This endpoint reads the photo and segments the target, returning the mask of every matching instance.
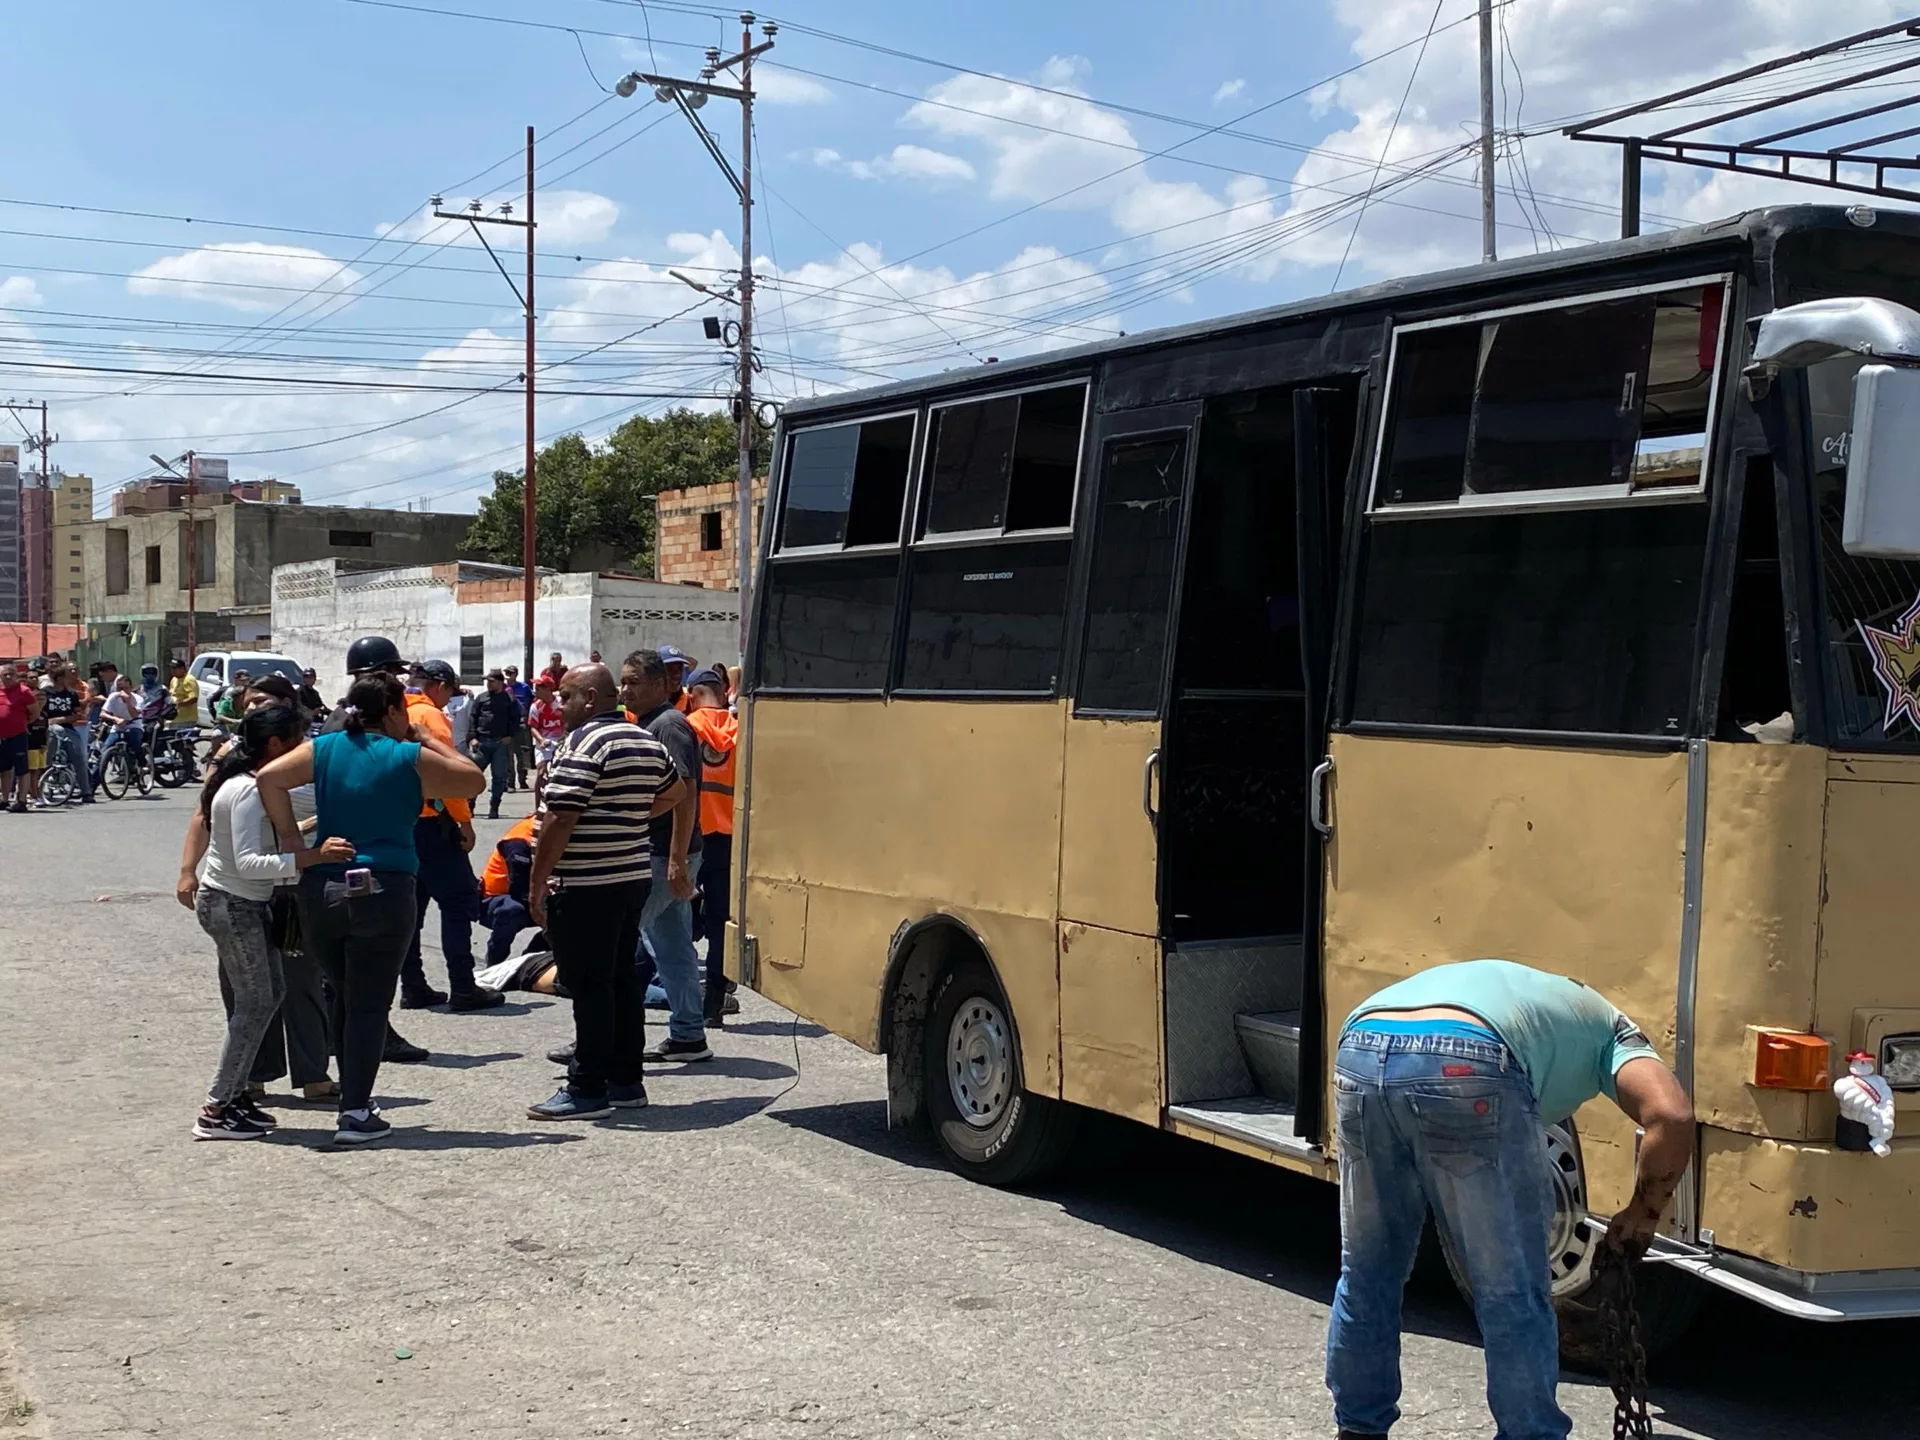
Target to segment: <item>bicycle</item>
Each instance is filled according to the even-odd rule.
[[[151,794],[155,781],[153,762],[143,747],[136,756],[132,743],[124,740],[111,746],[101,743],[96,753],[101,789],[110,799],[119,800],[125,796],[129,788],[137,788],[142,795]]]

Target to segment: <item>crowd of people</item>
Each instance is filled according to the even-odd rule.
[[[511,666],[488,674],[484,693],[468,695],[445,660],[406,661],[391,641],[374,635],[349,648],[350,689],[336,707],[317,707],[280,676],[249,683],[234,703],[234,733],[212,765],[185,836],[176,896],[194,910],[216,951],[228,1033],[193,1134],[202,1139],[256,1139],[272,1133],[275,1118],[262,1106],[267,1082],[288,1076],[299,1099],[337,1103],[336,1144],[367,1144],[390,1132],[373,1096],[380,1065],[429,1058],[394,1029],[390,1009],[484,1010],[502,1004],[507,988],[542,991],[572,1000],[576,1039],[548,1056],[569,1072],[558,1093],[527,1108],[536,1120],[590,1119],[646,1104],[645,1067],[711,1060],[708,1030],[738,1007],[721,970],[731,847],[736,678],[721,667],[699,668],[675,646],[633,652],[615,674],[596,654],[569,668],[559,654],[529,683]],[[516,790],[532,800],[475,875],[473,807],[485,794],[492,819]],[[438,907],[446,990],[428,980],[419,945],[430,904]],[[669,1011],[665,1036],[648,1046],[643,1015],[650,1001]],[[486,928],[484,967],[475,966],[473,926]]]

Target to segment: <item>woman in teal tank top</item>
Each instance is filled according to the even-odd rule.
[[[314,866],[303,872],[299,900],[306,947],[330,978],[340,1016],[340,1112],[335,1143],[358,1144],[382,1138],[391,1129],[372,1104],[372,1092],[385,1045],[388,1016],[401,968],[418,922],[415,881],[414,821],[426,799],[475,797],[486,783],[478,768],[442,742],[410,726],[404,689],[393,675],[376,671],[357,680],[345,699],[345,728],[319,737],[260,770],[257,779],[262,802],[285,847],[301,844],[287,792],[310,781],[315,787],[316,844],[339,838],[353,845],[353,864]]]

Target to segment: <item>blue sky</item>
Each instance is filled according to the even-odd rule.
[[[622,0],[418,0],[417,9],[336,0],[260,5],[234,0],[32,0],[10,8],[10,107],[18,123],[0,201],[0,348],[11,395],[49,395],[61,465],[111,486],[188,447],[231,456],[236,478],[281,474],[319,498],[462,510],[518,452],[518,304],[462,227],[423,218],[428,194],[520,201],[523,127],[541,132],[541,364],[596,353],[542,374],[541,431],[601,434],[625,414],[724,391],[723,355],[698,329],[717,308],[666,272],[713,279],[737,263],[738,208],[717,169],[672,107],[603,93],[628,68],[660,69],[691,74],[707,45],[738,46],[737,10]],[[766,387],[781,397],[1219,314],[1477,257],[1472,0],[974,1],[964,7],[794,0],[759,80],[756,249]],[[1502,7],[1502,130],[1522,131],[1892,18],[1892,0],[1781,6],[1770,0],[1512,0]],[[1616,157],[1543,134],[1504,145],[1501,247],[1510,254],[1612,232]],[[1685,223],[1787,195],[1783,186],[1654,172],[1647,201],[1651,225]],[[717,100],[703,112],[729,151],[738,146],[738,110]],[[1362,213],[1356,196],[1375,180],[1391,183]],[[421,10],[458,11],[536,24],[498,24]]]

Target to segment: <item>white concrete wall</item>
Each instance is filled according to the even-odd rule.
[[[597,581],[595,643],[606,661],[616,664],[634,650],[674,644],[704,665],[719,661],[731,666],[738,661],[739,602],[736,592],[604,576]]]
[[[320,692],[331,702],[346,690],[345,651],[355,638],[385,634],[407,659],[444,659],[459,669],[462,636],[484,636],[484,669],[523,664],[523,603],[518,599],[459,604],[454,586],[427,566],[342,574],[332,559],[277,567],[274,572],[271,632],[275,649],[316,670]],[[584,660],[595,648],[614,666],[632,650],[673,643],[706,664],[716,659],[731,664],[737,657],[738,602],[733,593],[582,573],[540,576],[535,605],[535,667],[542,667],[555,649],[570,663]]]

